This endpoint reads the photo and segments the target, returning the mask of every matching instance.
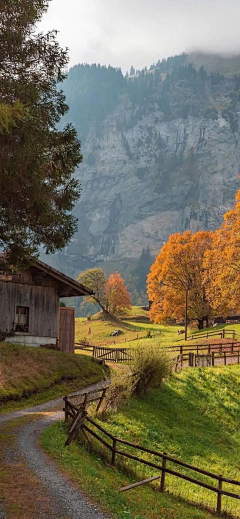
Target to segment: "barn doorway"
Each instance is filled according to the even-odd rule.
[[[59,347],[61,351],[69,353],[74,353],[75,331],[75,309],[73,308],[60,307],[59,310]]]

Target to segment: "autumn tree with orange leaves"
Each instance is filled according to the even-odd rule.
[[[187,337],[187,322],[189,318],[198,320],[199,328],[203,328],[204,320],[208,325],[208,320],[212,313],[212,309],[207,299],[204,281],[204,270],[203,263],[206,250],[211,249],[212,243],[212,233],[203,231],[193,234],[189,230],[181,234],[175,234],[171,235],[168,241],[163,247],[151,269],[148,278],[148,294],[149,298],[152,302],[150,313],[150,318],[156,323],[163,322],[171,318],[185,318],[185,340]]]
[[[226,316],[234,312],[240,312],[240,189],[235,196],[235,207],[224,215],[224,222],[220,229],[214,233],[212,243],[212,249],[207,251],[204,263],[205,273],[205,283],[207,296],[216,313]]]
[[[128,309],[131,309],[131,298],[130,294],[127,290],[126,286],[124,284],[124,280],[118,272],[114,272],[116,273],[111,274],[106,284],[105,292],[106,308],[109,313],[113,315],[120,313]]]

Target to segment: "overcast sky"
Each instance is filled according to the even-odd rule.
[[[69,48],[71,66],[82,62],[108,64],[121,67],[125,72],[132,64],[137,68],[143,68],[164,57],[190,50],[199,50],[226,53],[240,53],[240,0],[51,0],[49,9],[41,25],[41,30],[55,29],[59,30],[58,38],[62,46]]]

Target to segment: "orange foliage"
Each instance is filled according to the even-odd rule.
[[[131,298],[130,294],[127,290],[126,286],[124,284],[124,280],[118,272],[113,273],[115,274],[111,274],[107,282],[105,290],[105,295],[107,303],[107,310],[113,315],[119,312],[122,312],[128,309],[131,309]]]
[[[212,249],[206,253],[206,258],[204,264],[207,275],[205,282],[207,295],[216,312],[226,316],[231,312],[240,312],[240,189],[236,195],[236,200],[235,207],[224,215],[224,223],[219,230],[215,232],[212,244]]]
[[[211,308],[207,300],[203,278],[203,262],[205,253],[211,246],[213,233],[207,232],[199,232],[193,235],[190,230],[180,234],[175,234],[171,235],[168,241],[163,247],[151,269],[148,279],[148,291],[149,299],[153,302],[150,313],[150,317],[155,323],[164,321],[170,318],[183,318],[185,309],[185,303],[186,291],[188,294],[188,314],[190,318],[199,320],[206,319],[211,315]]]

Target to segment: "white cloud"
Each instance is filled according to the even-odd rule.
[[[45,16],[41,25],[41,30],[56,29],[60,30],[58,38],[62,46],[68,46],[70,53],[70,61],[71,65],[84,62],[98,62],[115,66],[121,66],[124,70],[129,69],[132,63],[136,68],[141,68],[159,59],[196,48],[205,51],[224,53],[240,53],[240,2],[236,0],[203,0],[197,3],[195,0],[67,0],[52,0],[48,12]]]

